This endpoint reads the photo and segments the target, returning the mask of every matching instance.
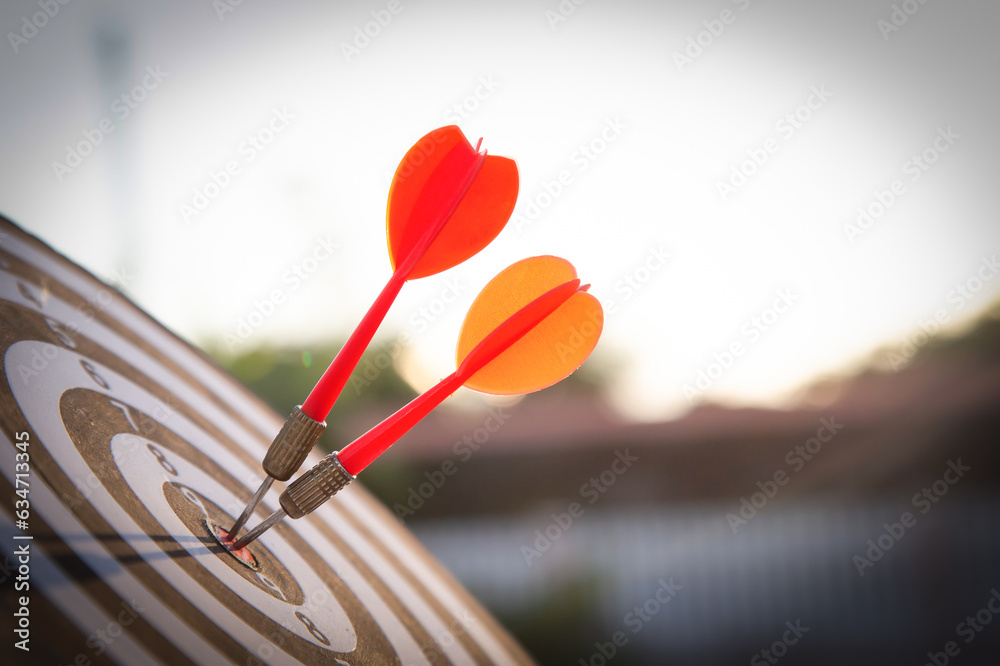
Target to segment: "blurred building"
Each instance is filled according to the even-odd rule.
[[[494,429],[489,412],[460,419],[440,413],[420,425],[386,460],[388,482],[375,490],[464,584],[513,628],[543,663],[588,664],[776,663],[843,664],[933,663],[931,658],[1000,664],[1000,621],[988,623],[1000,609],[1000,452],[1000,322],[992,318],[962,339],[934,341],[896,371],[889,368],[817,384],[803,395],[800,408],[783,411],[703,407],[672,423],[626,424],[592,393],[544,392],[499,412],[503,423]],[[876,355],[878,366],[885,362],[895,350]]]

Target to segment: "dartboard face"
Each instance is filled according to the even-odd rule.
[[[47,656],[70,663],[402,664],[530,663],[530,659],[468,594],[458,586],[387,511],[355,483],[307,518],[279,523],[248,548],[249,555],[239,559],[218,543],[218,531],[229,527],[263,477],[259,462],[283,420],[230,378],[114,291],[8,222],[0,219],[0,530],[0,548],[6,556],[4,594],[12,613],[26,606],[31,612],[21,624],[29,651],[13,650],[28,663]],[[281,484],[276,484],[253,518],[254,523],[274,511]]]

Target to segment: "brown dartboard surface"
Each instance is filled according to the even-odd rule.
[[[99,664],[211,663],[265,664],[524,664],[532,661],[516,643],[376,500],[355,483],[306,519],[282,522],[249,547],[253,560],[240,561],[218,544],[212,529],[229,526],[262,479],[260,461],[283,420],[238,383],[113,290],[8,221],[0,217],[0,541],[3,599],[4,651],[18,663]],[[277,509],[278,482],[252,520],[257,521]],[[30,651],[13,648],[25,623]]]

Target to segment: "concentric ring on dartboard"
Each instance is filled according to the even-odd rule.
[[[31,431],[33,470],[32,507],[40,562],[46,555],[65,578],[57,588],[39,578],[40,604],[48,599],[63,614],[67,580],[77,598],[93,602],[86,614],[69,613],[53,645],[64,646],[68,637],[74,646],[115,617],[123,603],[137,598],[144,611],[129,628],[133,649],[124,636],[107,648],[108,659],[136,663],[136,644],[150,650],[142,661],[222,661],[252,664],[320,663],[439,664],[530,663],[530,659],[381,506],[357,487],[322,516],[275,528],[280,542],[263,541],[309,598],[312,587],[299,573],[316,575],[350,619],[343,626],[355,632],[356,647],[342,654],[319,646],[314,634],[302,641],[301,630],[316,628],[308,608],[295,606],[249,580],[213,550],[217,542],[204,540],[212,525],[201,524],[192,532],[173,509],[215,505],[225,513],[238,513],[260,475],[259,460],[281,419],[242,387],[116,292],[0,217],[0,425],[6,433]],[[162,472],[124,484],[115,457],[106,454],[96,470],[79,454],[82,446],[108,451],[113,437],[120,434],[144,435],[160,455],[180,471],[185,459],[209,476],[213,484],[234,495],[233,503],[205,484],[167,478]],[[235,586],[282,608],[270,623],[220,580],[211,581],[200,561],[184,551],[184,544],[201,549]],[[131,486],[157,493],[155,518],[145,510]],[[0,459],[3,481],[9,485],[12,472]],[[282,555],[288,546],[302,558],[294,561]],[[78,657],[74,650],[57,658],[69,662]],[[82,392],[91,393],[89,404],[82,404]]]

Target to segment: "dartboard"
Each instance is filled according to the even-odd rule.
[[[115,291],[6,220],[0,219],[0,549],[6,557],[3,568],[4,612],[16,631],[3,633],[24,663],[52,663],[425,664],[532,663],[524,651],[360,484],[354,484],[313,514],[297,521],[284,521],[250,545],[248,557],[238,558],[218,543],[217,530],[230,526],[262,479],[260,460],[284,420],[230,377]],[[279,483],[257,510],[254,522],[275,510]]]

